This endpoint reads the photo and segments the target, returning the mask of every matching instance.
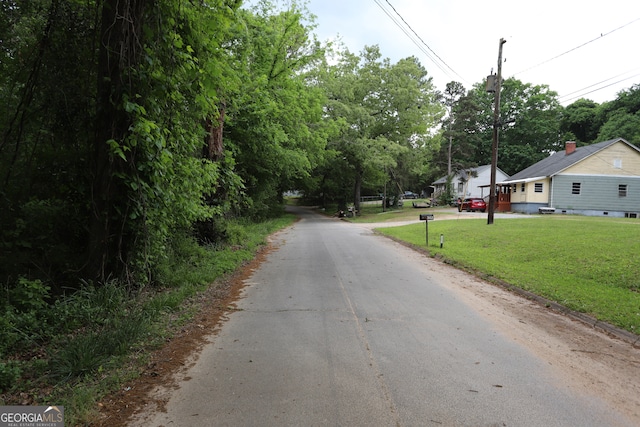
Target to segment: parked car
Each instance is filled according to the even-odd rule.
[[[417,199],[418,197],[418,195],[417,194],[410,191],[405,191],[403,197],[405,199]]]
[[[485,212],[487,207],[485,201],[481,198],[465,198],[458,206],[458,210],[460,213],[463,209],[469,212],[474,211],[478,211]]]

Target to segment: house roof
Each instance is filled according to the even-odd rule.
[[[566,150],[557,152],[519,172],[510,177],[509,183],[529,180],[532,178],[539,178],[550,177],[555,175],[583,160],[597,153],[618,142],[622,142],[628,145],[640,153],[640,150],[622,138],[617,138],[586,146],[578,147],[570,154],[566,154]]]
[[[463,179],[468,181],[469,175],[475,176],[479,175],[487,169],[491,169],[491,165],[483,165],[474,168],[466,169],[461,170],[456,172],[455,176]],[[447,176],[444,176],[431,184],[446,184]],[[505,175],[499,168],[497,170],[501,172]]]

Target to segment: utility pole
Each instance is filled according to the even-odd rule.
[[[498,139],[500,120],[500,98],[502,78],[501,76],[502,62],[502,54],[503,44],[507,42],[501,37],[499,44],[499,52],[497,68],[497,78],[495,84],[495,98],[494,113],[493,130],[492,153],[491,173],[490,196],[488,211],[488,225],[493,224],[494,218],[494,212],[496,205],[496,180],[498,151]]]

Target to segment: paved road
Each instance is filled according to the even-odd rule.
[[[632,425],[600,400],[567,386],[546,363],[504,335],[451,291],[449,285],[431,274],[426,261],[413,252],[362,227],[299,210],[303,220],[276,237],[278,247],[248,280],[243,299],[188,373],[188,378],[172,395],[165,410],[144,425],[165,426],[618,426]]]

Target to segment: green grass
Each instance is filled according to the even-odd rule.
[[[270,234],[294,222],[295,215],[283,215],[278,218],[256,224],[245,221],[227,222],[228,239],[225,245],[201,246],[193,239],[186,236],[176,238],[163,265],[159,268],[156,286],[137,292],[130,292],[126,286],[113,282],[97,286],[88,285],[43,310],[49,288],[38,281],[24,281],[15,293],[23,303],[19,310],[5,307],[4,317],[0,312],[0,405],[53,402],[66,407],[65,420],[68,425],[87,425],[95,415],[96,403],[105,395],[120,388],[123,383],[138,376],[148,357],[149,352],[161,345],[184,324],[191,321],[197,310],[191,301],[197,301],[196,296],[242,266],[244,262],[251,260]]]
[[[421,203],[427,203],[428,199],[404,200],[402,207],[396,208],[390,207],[383,210],[381,201],[370,202],[362,203],[360,209],[360,214],[354,219],[349,220],[360,223],[369,223],[386,222],[403,221],[413,219],[417,219],[420,214],[432,214],[451,213],[455,212],[449,206],[438,206],[430,208],[413,208],[412,202]]]
[[[571,309],[591,315],[599,319],[636,333],[640,332],[640,222],[636,220],[569,216],[535,216],[519,219],[496,219],[493,225],[487,225],[486,219],[429,221],[429,251],[432,256],[439,255],[457,266],[473,270],[481,275],[501,280],[559,303]],[[425,223],[419,223],[406,226],[380,229],[381,233],[418,246],[425,247]],[[444,235],[444,246],[440,248],[440,234]]]

